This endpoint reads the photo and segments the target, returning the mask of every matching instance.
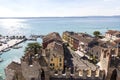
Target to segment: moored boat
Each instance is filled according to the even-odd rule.
[[[0,74],[0,80],[6,80],[2,78],[2,74]]]
[[[14,46],[13,49],[18,49],[24,47],[22,46]]]
[[[0,52],[0,54],[1,56],[3,52]]]
[[[1,52],[6,52],[10,51],[10,48],[6,48],[8,49],[5,49]]]

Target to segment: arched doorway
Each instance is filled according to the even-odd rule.
[[[41,69],[41,80],[45,80],[45,73],[43,69]]]
[[[114,69],[111,76],[110,80],[117,80],[117,71],[118,70]]]
[[[31,80],[35,80],[35,78],[31,78]]]

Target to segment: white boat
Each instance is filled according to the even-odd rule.
[[[3,52],[0,52],[0,54],[1,56]]]
[[[4,49],[3,52],[4,52],[10,51],[10,48],[6,48],[8,49]]]
[[[0,74],[0,80],[5,80],[2,78],[2,74]]]
[[[24,47],[22,46],[13,46],[13,49],[18,49]]]

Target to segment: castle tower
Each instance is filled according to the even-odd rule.
[[[99,65],[101,70],[105,70],[105,79],[106,77],[108,72],[110,60],[111,53],[111,49],[105,48],[104,47],[101,51],[101,55]]]

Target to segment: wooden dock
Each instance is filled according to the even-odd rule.
[[[41,38],[41,39],[45,36],[43,35],[30,35],[30,37],[26,39],[29,40],[36,41],[38,39],[36,38]]]
[[[1,52],[12,47],[21,43],[27,40],[25,39],[13,39],[9,41],[5,44],[3,42],[1,47],[0,45],[0,52]]]

